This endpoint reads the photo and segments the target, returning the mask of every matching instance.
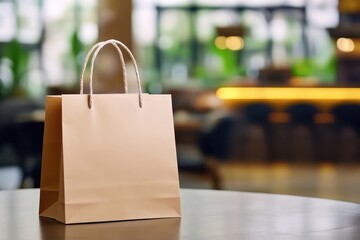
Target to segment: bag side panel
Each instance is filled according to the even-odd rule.
[[[54,218],[56,218],[58,213],[59,185],[60,173],[60,167],[62,155],[62,114],[61,103],[62,101],[61,96],[48,96],[46,99],[46,106],[43,147],[40,192],[40,201],[39,212],[40,216],[44,216]]]

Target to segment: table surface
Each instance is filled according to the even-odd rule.
[[[164,239],[168,240],[177,239],[194,239],[198,240],[205,239],[268,239],[327,239],[360,239],[360,205],[358,204],[330,200],[281,195],[222,191],[181,189],[182,218],[143,220],[85,224],[65,225],[54,220],[38,217],[39,189],[30,189],[28,190],[0,191],[0,240],[28,240],[49,239],[53,240],[76,239],[82,240],[123,239]]]

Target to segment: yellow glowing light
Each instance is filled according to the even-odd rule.
[[[216,95],[221,99],[226,100],[355,100],[360,101],[360,88],[303,88],[269,87],[224,87],[220,88],[216,91]]]
[[[338,49],[343,52],[350,52],[354,51],[355,47],[354,41],[352,39],[348,38],[339,38],[336,43]]]
[[[226,37],[224,36],[218,36],[217,38],[216,36],[215,43],[216,47],[222,50],[226,49]]]
[[[225,43],[227,48],[231,50],[236,51],[242,49],[244,46],[244,42],[242,38],[238,36],[230,36],[226,38],[226,42]]]

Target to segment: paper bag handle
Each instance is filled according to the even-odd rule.
[[[91,109],[93,104],[93,100],[92,96],[93,92],[92,84],[93,80],[93,73],[95,60],[97,55],[102,48],[106,45],[111,43],[113,45],[119,45],[124,49],[126,50],[130,57],[134,66],[138,88],[139,104],[139,105],[141,109],[143,105],[142,96],[141,84],[140,79],[138,67],[135,59],[133,55],[129,49],[121,42],[113,39],[109,39],[111,40],[104,41],[94,45],[89,52],[90,52],[89,56],[91,55],[92,51],[96,50],[95,51],[93,55],[91,63],[90,78],[90,83],[89,104],[89,108]],[[121,61],[123,65],[123,70],[125,70],[125,64]],[[84,62],[85,67],[86,69],[87,62]],[[83,85],[83,81],[80,84]],[[81,85],[81,89],[84,89],[83,88]],[[118,47],[116,48],[120,50]],[[127,87],[126,90],[127,92]]]
[[[102,42],[98,42],[89,50],[86,56],[82,67],[80,83],[80,94],[83,94],[83,87],[85,71],[90,57],[93,52]],[[124,92],[126,93],[128,92],[127,83],[127,78],[125,64],[124,58],[121,49],[114,43],[111,44],[116,48],[116,49],[118,53],[122,68],[123,78],[124,84],[123,82],[124,88]]]

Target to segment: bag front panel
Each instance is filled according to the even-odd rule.
[[[63,150],[66,216],[67,223],[167,217],[180,217],[179,187],[171,99],[170,95],[142,95],[144,105],[140,109],[137,94],[100,94],[93,96],[93,108],[88,109],[88,95],[63,95],[62,109],[63,121]]]

